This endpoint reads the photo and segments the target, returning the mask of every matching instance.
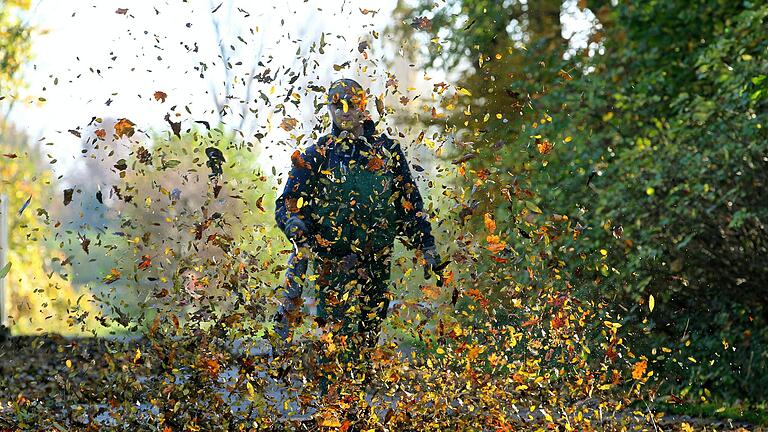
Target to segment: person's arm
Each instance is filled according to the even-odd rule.
[[[290,240],[291,236],[285,229],[295,226],[297,217],[308,230],[303,234],[308,236],[312,231],[311,223],[308,216],[309,206],[305,205],[298,209],[299,199],[308,204],[312,198],[312,189],[314,181],[320,162],[316,146],[309,146],[303,154],[297,150],[291,155],[292,166],[282,193],[276,200],[275,213],[275,219],[278,226]]]
[[[422,250],[434,248],[435,240],[431,232],[431,225],[423,208],[424,203],[416,182],[414,181],[403,150],[397,142],[385,137],[388,148],[393,158],[395,178],[394,188],[399,194],[396,203],[399,214],[399,231],[409,239],[414,247]]]

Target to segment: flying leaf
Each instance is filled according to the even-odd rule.
[[[285,117],[282,121],[279,127],[285,130],[290,132],[291,131],[297,126],[298,122],[298,120],[291,117]]]
[[[414,29],[418,30],[427,31],[431,29],[432,23],[430,19],[426,17],[414,17],[410,24]]]
[[[633,378],[637,380],[641,379],[647,368],[647,362],[648,361],[644,360],[637,363],[633,366],[632,375]]]
[[[73,195],[74,190],[73,188],[69,188],[64,190],[64,198],[63,203],[66,207],[69,203],[71,203]]]
[[[30,204],[32,197],[32,195],[29,196],[29,197],[22,206],[18,212],[19,217],[20,216],[28,206]]]
[[[547,140],[542,140],[538,142],[537,143],[537,147],[540,154],[545,155],[550,153],[554,146]]]
[[[114,282],[119,279],[120,279],[121,275],[120,271],[115,268],[110,269],[110,273],[101,280],[107,284],[110,284]]]
[[[542,210],[534,203],[530,201],[525,201],[525,206],[530,210],[537,213],[542,213]]]
[[[255,204],[258,209],[263,213],[267,212],[263,206],[263,199],[265,195],[263,193],[257,200]]]
[[[311,165],[304,160],[299,150],[297,150],[292,153],[291,157],[292,165],[295,167],[306,169],[311,169]]]
[[[5,266],[1,269],[0,270],[0,280],[2,280],[9,272],[12,264],[13,263],[9,262],[5,264]]]
[[[115,133],[118,138],[125,136],[132,137],[135,132],[134,128],[135,124],[128,119],[124,118],[120,118],[115,125]]]
[[[492,217],[491,217],[490,213],[485,213],[484,216],[484,222],[487,230],[491,233],[493,233],[496,229],[496,224]]]

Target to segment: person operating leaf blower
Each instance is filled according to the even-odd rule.
[[[327,105],[333,124],[331,132],[301,152],[297,150],[291,157],[292,166],[282,194],[277,198],[275,218],[278,226],[295,246],[286,275],[281,305],[276,316],[276,330],[286,341],[290,339],[290,325],[295,321],[300,305],[300,297],[308,262],[312,259],[318,293],[317,317],[325,332],[330,333],[337,346],[345,346],[348,354],[376,345],[382,322],[386,317],[390,299],[388,290],[392,253],[397,236],[409,249],[421,249],[426,279],[435,274],[440,280],[440,272],[447,262],[441,264],[429,221],[423,209],[423,201],[399,144],[384,134],[378,134],[366,108],[367,94],[360,84],[350,79],[340,79],[331,84],[327,93]]]

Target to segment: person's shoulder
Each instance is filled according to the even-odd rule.
[[[385,132],[375,135],[374,145],[383,147],[385,149],[390,152],[399,150],[400,148],[399,142],[395,139],[391,137]]]
[[[294,151],[291,156],[291,162],[294,167],[309,169],[316,169],[321,165],[326,153],[328,141],[328,136],[322,136],[314,143],[310,144],[303,148]]]

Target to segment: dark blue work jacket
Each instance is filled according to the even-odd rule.
[[[363,137],[352,139],[343,137],[341,130],[334,126],[331,134],[322,137],[302,153],[297,150],[292,156],[292,167],[283,191],[276,201],[276,222],[283,232],[290,216],[298,216],[307,226],[310,246],[318,253],[342,256],[351,253],[370,255],[393,245],[397,236],[410,248],[425,248],[435,245],[431,227],[423,208],[423,201],[400,146],[384,134],[376,135],[374,122],[368,119],[364,124]]]

